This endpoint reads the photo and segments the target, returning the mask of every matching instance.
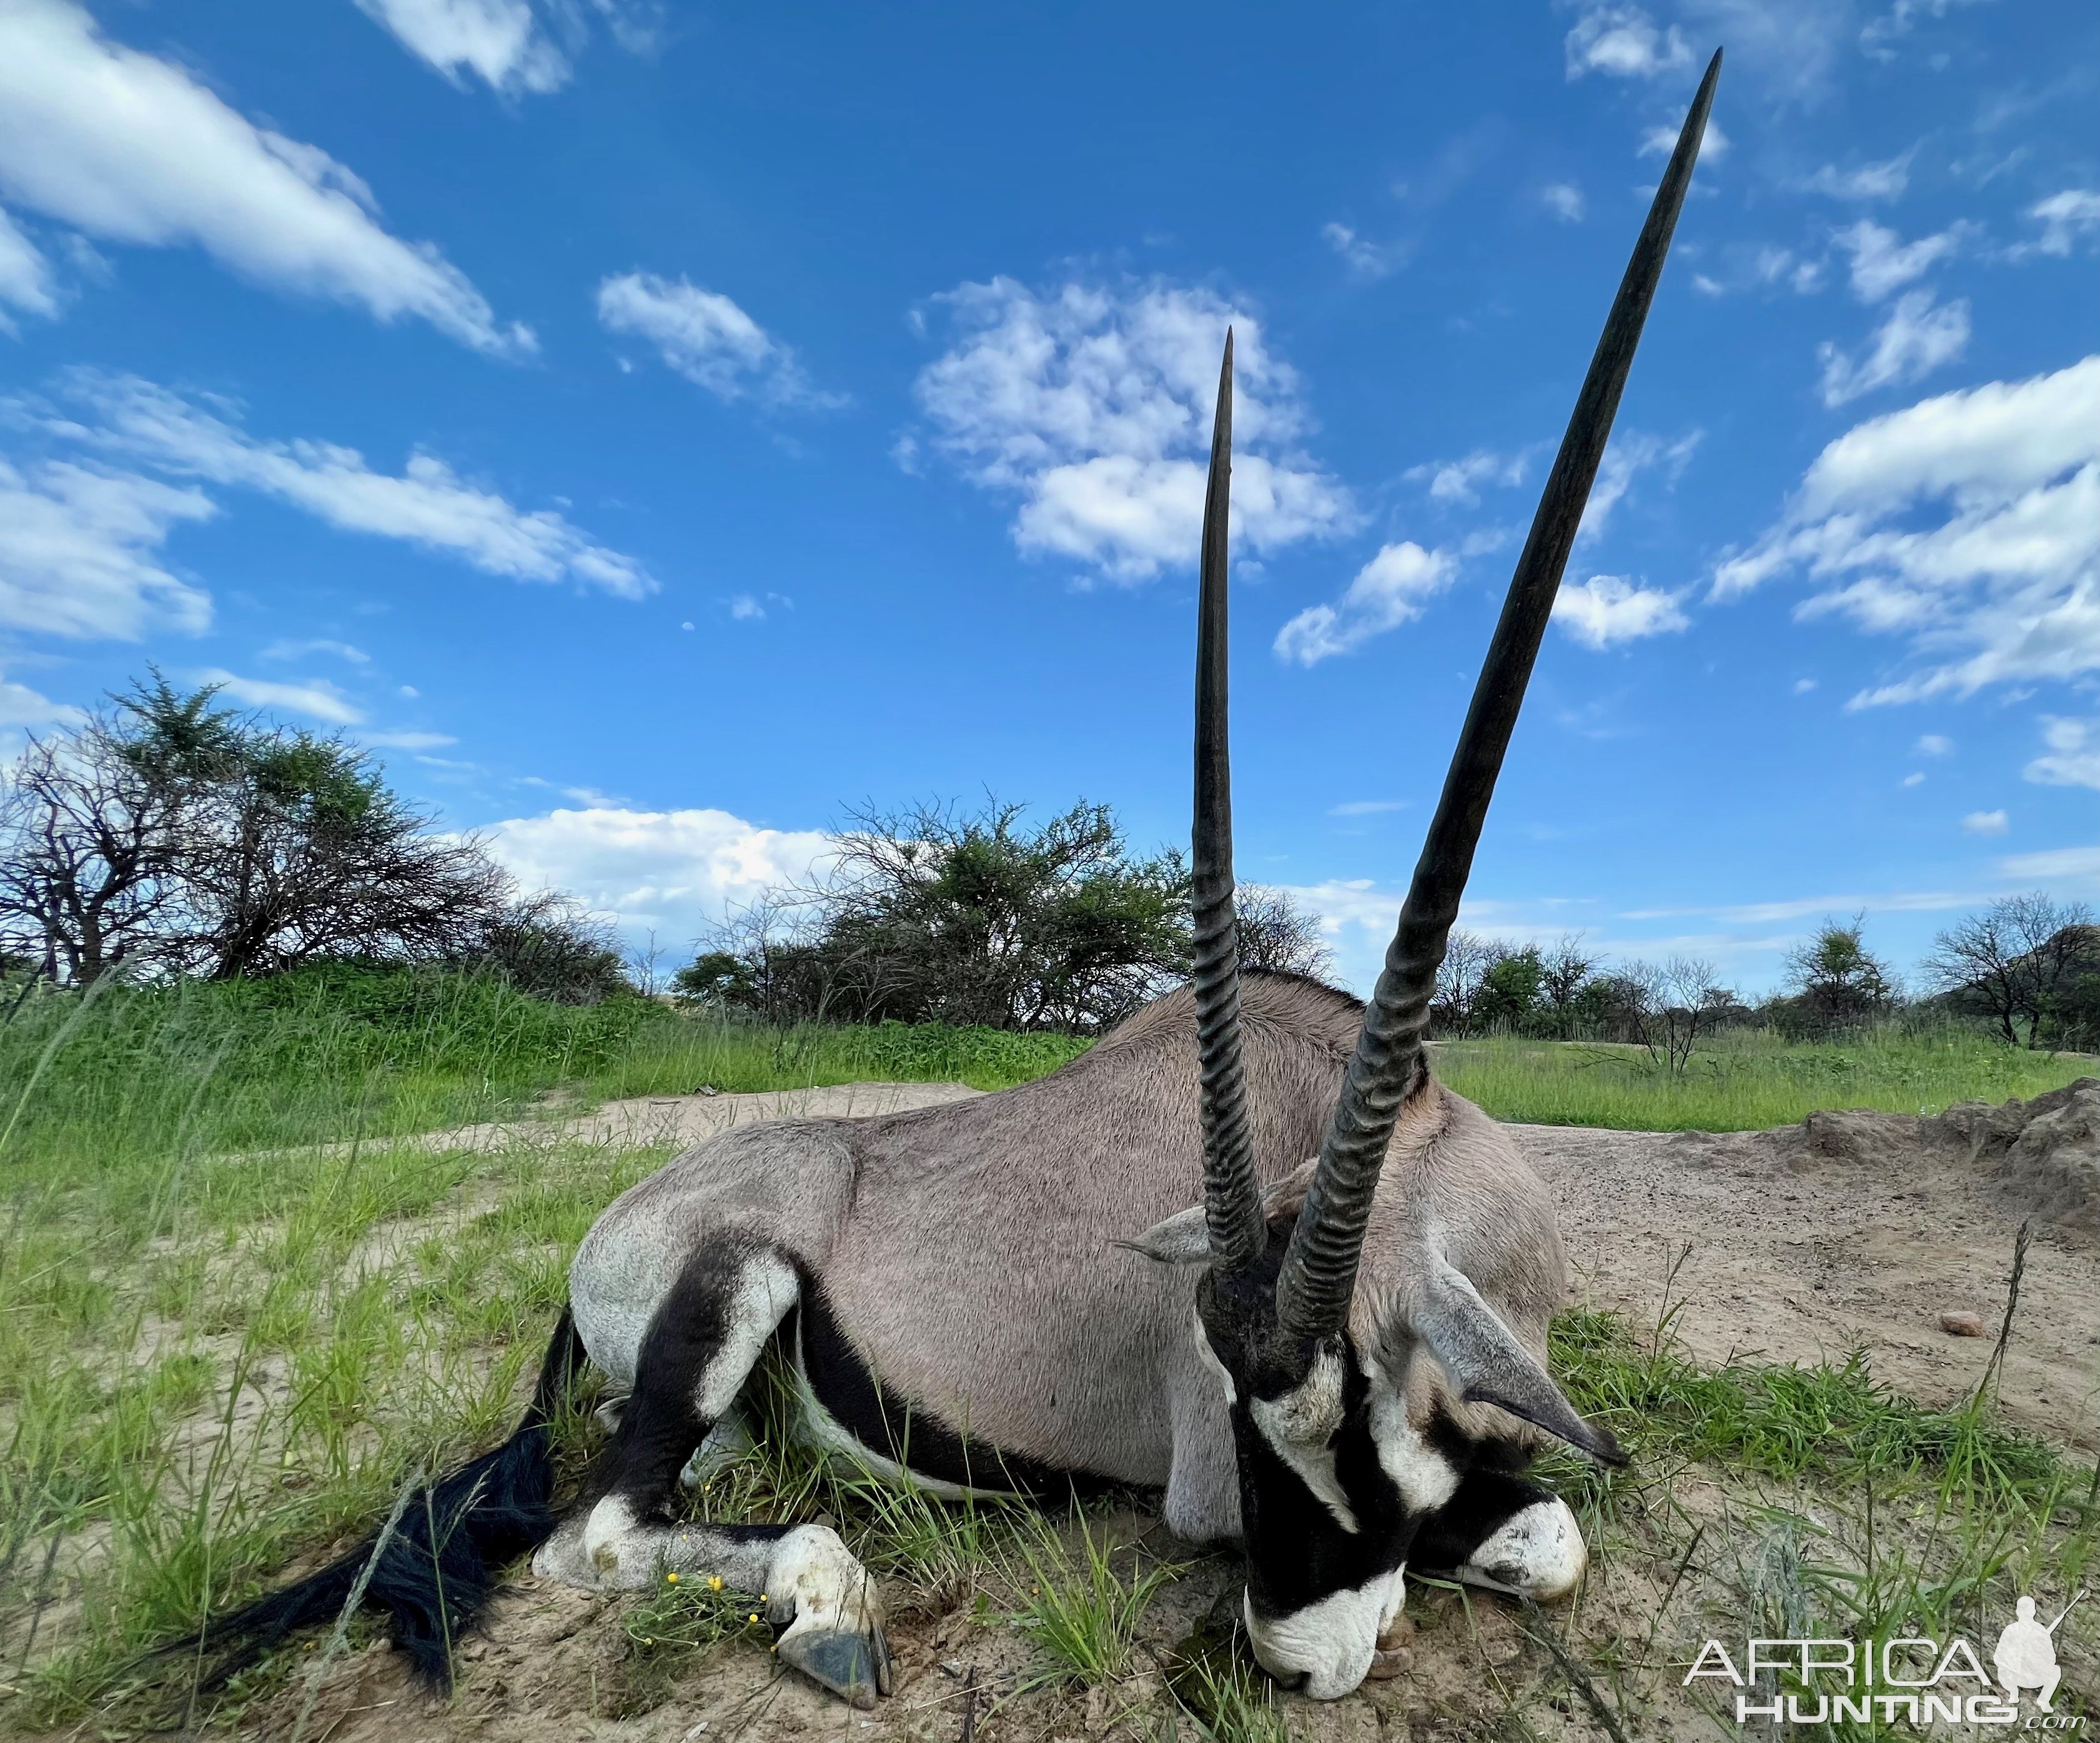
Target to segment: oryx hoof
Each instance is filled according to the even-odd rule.
[[[1402,1614],[1395,1617],[1377,1636],[1374,1654],[1365,1675],[1368,1679],[1383,1680],[1397,1677],[1413,1667],[1413,1653],[1411,1642],[1416,1630],[1413,1618]]]
[[[892,1658],[879,1625],[868,1633],[834,1630],[790,1630],[777,1644],[779,1657],[858,1709],[873,1709],[879,1696],[891,1693],[894,1679]]]

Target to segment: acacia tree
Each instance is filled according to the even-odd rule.
[[[1323,981],[1335,972],[1333,953],[1321,931],[1318,916],[1304,908],[1289,890],[1274,886],[1251,884],[1238,886],[1233,905],[1238,927],[1239,960],[1243,968],[1256,971],[1295,974]]]
[[[1955,1004],[1989,1017],[2009,1044],[2020,1044],[2019,1025],[2026,1025],[2025,1045],[2039,1047],[2045,1018],[2067,985],[2086,970],[2097,950],[2092,910],[2083,902],[2058,902],[2040,892],[2002,898],[1938,934],[1925,972]]]
[[[1718,984],[1716,964],[1705,959],[1673,956],[1660,965],[1638,960],[1627,962],[1611,980],[1617,1014],[1652,1059],[1676,1077],[1684,1073],[1701,1035],[1710,1034],[1736,1002],[1732,992]]]
[[[1177,853],[1142,858],[1132,854],[1109,806],[1081,802],[1032,827],[1022,806],[992,798],[974,812],[930,803],[892,812],[867,806],[851,813],[820,876],[734,914],[675,982],[685,999],[740,1006],[775,1022],[801,1019],[936,1021],[1012,1030],[1054,1029],[1088,1033],[1110,1026],[1187,970],[1188,872]]]
[[[33,959],[53,981],[84,986],[120,968],[224,978],[271,973],[324,957],[459,960],[502,946],[502,922],[521,914],[512,885],[476,840],[436,833],[434,819],[394,794],[367,753],[339,739],[287,730],[218,708],[215,686],[182,692],[156,674],[77,727],[32,741],[10,772],[0,808],[0,946]],[[549,914],[523,920],[547,931]]]
[[[1796,948],[1787,958],[1787,982],[1796,995],[1795,1008],[1808,1029],[1820,1033],[1870,1020],[1888,1010],[1899,995],[1895,975],[1864,946],[1864,911],[1846,923],[1826,918],[1812,938]]]

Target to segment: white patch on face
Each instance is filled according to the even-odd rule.
[[[1254,1398],[1249,1410],[1256,1427],[1277,1455],[1299,1476],[1345,1531],[1355,1535],[1361,1528],[1336,1473],[1336,1458],[1330,1443],[1342,1415],[1344,1371],[1339,1351],[1331,1344],[1322,1344],[1306,1379],[1295,1388],[1273,1400]]]
[[[1535,1503],[1515,1514],[1483,1542],[1458,1573],[1459,1579],[1486,1588],[1543,1601],[1556,1600],[1572,1592],[1586,1568],[1586,1549],[1572,1510],[1559,1498]]]
[[[751,1256],[741,1265],[728,1304],[721,1344],[701,1376],[696,1403],[701,1416],[712,1423],[727,1414],[776,1327],[799,1298],[799,1280],[792,1266],[773,1253]]]
[[[1243,1615],[1256,1660],[1273,1675],[1286,1683],[1304,1674],[1304,1692],[1316,1699],[1331,1700],[1348,1695],[1360,1685],[1370,1666],[1379,1638],[1400,1612],[1405,1600],[1404,1569],[1396,1568],[1357,1588],[1339,1591],[1290,1615],[1264,1621],[1256,1616],[1249,1595],[1243,1595]]]
[[[1407,1508],[1418,1513],[1434,1511],[1447,1503],[1459,1485],[1461,1472],[1425,1441],[1410,1419],[1405,1395],[1389,1383],[1383,1368],[1368,1361],[1364,1364],[1370,1391],[1370,1426],[1381,1466],[1398,1489]]]
[[[1218,1379],[1223,1388],[1229,1406],[1238,1402],[1237,1391],[1230,1374],[1216,1356],[1208,1339],[1198,1313],[1192,1307],[1191,1317],[1194,1338],[1200,1358]]]

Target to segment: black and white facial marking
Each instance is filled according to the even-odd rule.
[[[1290,1230],[1276,1229],[1264,1261],[1229,1276],[1208,1271],[1198,1289],[1194,1332],[1224,1384],[1233,1425],[1247,1564],[1245,1617],[1255,1657],[1273,1676],[1317,1698],[1335,1698],[1354,1690],[1370,1668],[1379,1636],[1403,1604],[1403,1569],[1421,1517],[1380,1452],[1371,1379],[1345,1335],[1324,1340],[1310,1352],[1279,1350],[1274,1318],[1274,1279]]]
[[[1572,1592],[1587,1562],[1575,1516],[1558,1497],[1520,1475],[1532,1455],[1515,1441],[1471,1440],[1439,1410],[1420,1427],[1410,1419],[1402,1382],[1342,1334],[1307,1352],[1278,1348],[1269,1289],[1287,1229],[1276,1229],[1264,1264],[1223,1278],[1211,1272],[1199,1287],[1193,1333],[1225,1393],[1233,1426],[1247,1560],[1245,1618],[1256,1658],[1277,1679],[1318,1698],[1335,1698],[1358,1687],[1403,1604],[1407,1564],[1506,1593],[1548,1602]],[[1154,1231],[1154,1250],[1170,1238]]]

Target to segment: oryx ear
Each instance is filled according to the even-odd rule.
[[[1166,1264],[1186,1265],[1207,1263],[1211,1257],[1206,1207],[1200,1204],[1162,1220],[1134,1241],[1114,1242],[1120,1247]],[[1317,1158],[1304,1163],[1263,1191],[1262,1205],[1264,1221],[1281,1216],[1295,1217],[1301,1209],[1317,1167]]]
[[[1542,1366],[1483,1300],[1469,1279],[1439,1256],[1429,1255],[1426,1282],[1412,1314],[1412,1330],[1425,1341],[1470,1401],[1488,1402],[1528,1421],[1604,1463],[1621,1466],[1628,1461],[1612,1435],[1582,1419]]]

